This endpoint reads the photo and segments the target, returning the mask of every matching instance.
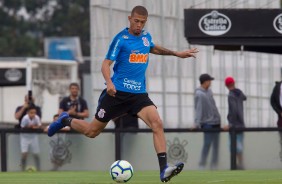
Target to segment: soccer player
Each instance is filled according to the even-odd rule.
[[[167,49],[153,43],[152,38],[149,32],[143,30],[148,17],[148,13],[146,8],[142,6],[137,6],[132,9],[131,14],[128,18],[130,24],[129,28],[124,29],[114,37],[102,66],[101,70],[106,82],[106,88],[101,94],[94,120],[90,124],[85,121],[72,118],[65,112],[61,113],[59,119],[51,124],[48,130],[48,135],[51,136],[65,126],[69,126],[75,130],[91,138],[93,138],[100,134],[110,120],[126,113],[136,115],[140,118],[152,129],[154,146],[158,157],[160,169],[160,178],[162,182],[167,182],[174,176],[181,172],[184,166],[184,163],[179,163],[174,166],[167,166],[166,143],[162,121],[154,104],[150,99],[146,91],[146,83],[145,74],[149,61],[149,53],[160,55],[170,55],[182,58],[195,57],[198,50],[195,48],[179,52]],[[115,62],[113,69],[114,72],[111,78],[110,67]]]

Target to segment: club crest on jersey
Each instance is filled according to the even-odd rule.
[[[144,46],[149,47],[150,44],[149,43],[148,39],[146,37],[142,37],[143,42]]]
[[[104,118],[105,113],[106,113],[104,109],[100,109],[98,113],[98,117],[100,118]]]
[[[136,54],[137,53],[131,53],[129,57],[129,62],[132,63],[146,63],[148,58],[148,54],[144,54],[140,53]]]

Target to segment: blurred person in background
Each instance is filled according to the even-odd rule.
[[[37,171],[38,170],[40,170],[40,166],[39,151],[40,153],[39,145],[38,134],[34,133],[20,133],[20,137],[21,155],[22,153],[21,160],[21,167],[23,172],[26,168],[26,167],[27,158],[28,154],[30,148],[35,161]],[[24,129],[28,129],[32,130],[41,128],[41,122],[40,118],[37,114],[35,106],[31,106],[27,108],[27,114],[22,118],[21,123],[21,128]]]
[[[224,127],[224,130],[228,130],[231,128],[243,128],[245,127],[244,114],[244,107],[243,102],[247,100],[247,99],[244,93],[239,89],[235,87],[235,81],[233,77],[230,76],[225,78],[225,85],[228,90],[229,90],[228,99],[228,113],[227,117],[228,123],[229,124]],[[243,139],[244,137],[243,132],[237,132],[236,135],[236,153],[237,165],[237,169],[244,169],[243,158]]]
[[[34,101],[35,101],[33,97],[30,95],[25,95],[24,100],[24,104],[20,106],[17,107],[15,111],[15,119],[17,119],[19,121],[17,125],[15,125],[15,128],[19,129],[21,128],[20,123],[21,125],[21,121],[24,115],[25,116],[27,113],[27,109],[32,106],[34,106],[36,109],[36,113],[41,119],[41,108],[39,106],[35,105]]]
[[[282,127],[282,88],[282,84],[281,86],[282,81],[277,81],[276,83],[275,81],[275,86],[273,88],[272,93],[270,98],[270,102],[273,109],[276,113],[278,118],[277,119],[277,127]],[[279,141],[280,145],[280,149],[281,149],[279,154],[281,163],[282,161],[282,131],[279,131],[279,137],[280,137]]]
[[[208,74],[203,74],[199,76],[200,86],[195,91],[194,101],[195,109],[195,127],[205,130],[216,129],[220,129],[220,124],[221,120],[220,115],[213,97],[213,94],[210,88],[212,80],[215,79]],[[204,143],[202,148],[199,166],[200,169],[205,169],[208,156],[211,145],[213,149],[210,168],[214,170],[217,166],[218,162],[219,136],[219,132],[204,132]]]
[[[78,83],[72,83],[69,85],[69,89],[70,95],[66,97],[65,97],[60,101],[58,114],[60,114],[63,112],[67,112],[70,116],[71,117],[78,119],[82,119],[87,118],[89,117],[89,113],[88,106],[86,100],[79,96],[79,92],[80,88]]]

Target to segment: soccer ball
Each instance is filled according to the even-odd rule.
[[[133,168],[129,162],[125,160],[117,160],[111,165],[110,170],[110,174],[113,180],[117,182],[118,183],[123,183],[127,182],[132,178],[133,174]]]

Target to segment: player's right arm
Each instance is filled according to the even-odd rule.
[[[114,61],[108,60],[110,59],[105,59],[102,64],[102,66],[101,71],[106,82],[107,88],[107,93],[111,96],[115,96],[116,90],[114,85],[111,79],[111,71],[110,67],[113,62]]]
[[[107,53],[102,65],[101,71],[106,82],[107,88],[107,93],[111,96],[115,96],[116,92],[116,89],[111,79],[111,71],[110,67],[113,63],[114,61],[118,62],[116,60],[118,56],[124,41],[121,37],[122,34],[120,33],[113,38],[113,40],[110,45]]]

